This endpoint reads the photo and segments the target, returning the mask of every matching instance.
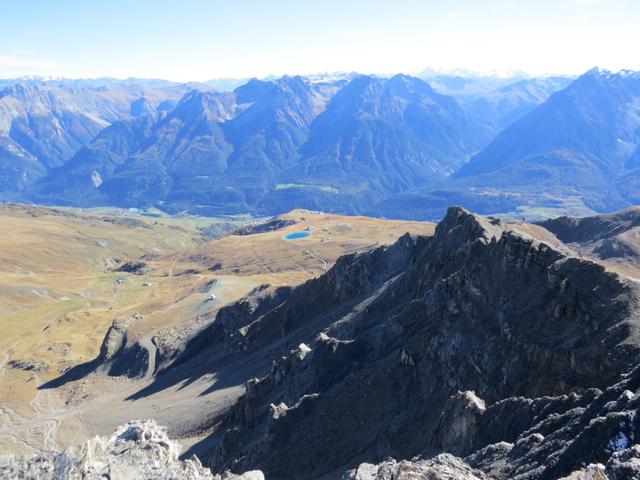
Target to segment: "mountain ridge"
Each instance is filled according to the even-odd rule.
[[[614,73],[594,68],[565,87],[567,78],[525,79],[475,93],[473,98],[444,96],[425,82],[403,74],[385,78],[352,74],[331,78],[282,77],[270,80],[252,79],[232,92],[217,92],[208,87],[150,81],[140,87],[134,80],[90,86],[85,83],[28,82],[5,87],[4,103],[23,105],[13,97],[42,98],[33,91],[62,92],[34,102],[33,112],[43,111],[47,114],[29,125],[27,114],[5,114],[4,125],[13,125],[6,135],[0,134],[2,197],[9,200],[80,206],[110,205],[209,215],[240,213],[271,216],[296,207],[345,213],[424,219],[438,218],[450,203],[459,203],[485,214],[544,216],[598,213],[626,207],[637,200],[640,145],[636,134],[638,74],[630,71]],[[50,100],[64,107],[58,123],[48,121]],[[74,107],[74,94],[92,108],[105,108],[102,116]],[[55,124],[60,132],[53,143],[38,138],[52,134]]]
[[[276,359],[267,374],[248,381],[245,394],[225,419],[224,434],[215,450],[204,456],[204,463],[218,470],[244,471],[259,466],[269,478],[315,478],[345,469],[352,464],[388,456],[405,459],[423,453],[427,458],[442,451],[454,452],[496,478],[511,478],[516,467],[539,478],[558,478],[582,467],[584,462],[606,462],[613,452],[605,453],[617,428],[634,429],[637,421],[629,417],[633,403],[614,407],[626,411],[624,427],[613,413],[605,413],[607,427],[587,440],[562,437],[562,426],[554,425],[554,412],[562,413],[562,422],[579,422],[582,427],[610,395],[619,395],[624,388],[637,389],[637,373],[628,376],[640,351],[638,298],[640,294],[636,283],[576,254],[531,236],[525,226],[477,216],[461,208],[450,208],[432,238],[403,236],[395,245],[340,259],[328,273],[280,296],[260,300],[250,312],[240,305],[229,307],[194,344],[251,354],[268,349]],[[518,448],[539,422],[547,422],[538,441],[543,448]],[[587,420],[577,419],[570,413],[576,406],[594,404],[583,413]],[[601,390],[627,377],[630,383],[605,395]],[[558,449],[557,460],[549,460],[545,448]],[[518,412],[520,420],[512,425],[509,419]],[[237,307],[243,315],[230,314]],[[483,346],[494,345],[490,353]]]
[[[441,179],[463,161],[463,157],[489,140],[481,128],[468,119],[455,100],[437,94],[421,80],[400,76],[385,80],[360,75],[342,86],[308,82],[300,77],[285,77],[272,81],[251,80],[231,93],[188,92],[172,110],[148,116],[146,134],[134,120],[126,120],[129,126],[107,129],[112,140],[106,143],[100,135],[74,158],[32,188],[32,197],[45,203],[48,198],[67,204],[115,204],[119,206],[165,206],[174,210],[203,208],[202,212],[229,213],[251,211],[278,213],[293,201],[300,207],[357,211],[368,199],[380,199],[389,194],[428,181]],[[112,168],[102,168],[103,159],[112,157],[109,149],[114,143],[132,148],[114,152],[118,160],[109,162]],[[83,185],[65,193],[65,183]],[[74,179],[78,167],[84,173]],[[123,131],[123,139],[117,139],[118,131]]]

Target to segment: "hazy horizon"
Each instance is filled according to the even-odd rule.
[[[105,4],[90,4],[76,0],[55,3],[37,0],[29,3],[14,2],[4,10],[0,26],[0,79],[34,75],[73,78],[154,78],[182,82],[214,79],[316,74],[322,72],[352,72],[383,75],[395,73],[415,74],[428,66],[442,70],[465,69],[473,71],[525,72],[529,75],[577,75],[597,66],[614,71],[640,68],[640,60],[635,53],[640,5],[630,0],[590,0],[534,1],[496,0],[481,4],[467,0],[446,3],[406,1],[391,5],[381,0],[358,0],[345,4],[332,0],[318,6],[285,0],[266,4],[252,0],[229,3],[216,1],[188,0],[178,5],[168,1],[142,1],[132,4],[119,0]]]
[[[173,80],[161,77],[119,76],[77,76],[55,75],[26,74],[24,75],[0,77],[4,81],[28,79],[47,81],[67,80],[92,81],[104,80],[125,81],[129,80],[162,81],[177,83],[205,83],[209,81],[248,81],[252,79],[267,80],[285,77],[295,77],[336,76],[353,74],[358,75],[375,76],[383,78],[389,78],[396,75],[418,76],[429,70],[433,70],[433,76],[445,75],[465,77],[469,76],[502,78],[507,79],[529,77],[533,78],[558,76],[571,77],[576,77],[590,70],[590,69],[577,73],[552,72],[548,73],[534,74],[523,71],[505,71],[493,70],[479,71],[462,68],[448,69],[433,69],[427,67],[421,70],[410,72],[366,72],[354,71],[294,72],[281,74],[255,75],[240,76],[236,77],[228,76],[213,77],[201,80]],[[595,66],[591,68],[599,68]]]
[[[280,75],[272,74],[260,76],[226,77],[213,77],[202,80],[175,80],[159,77],[146,77],[130,76],[126,77],[104,76],[76,76],[28,74],[10,77],[0,77],[0,81],[29,80],[48,82],[53,82],[61,80],[80,81],[93,81],[106,80],[120,82],[125,82],[129,80],[136,80],[152,82],[156,81],[180,84],[216,82],[223,82],[227,81],[231,83],[245,82],[255,79],[266,81],[286,77],[304,77],[311,78],[324,76],[328,78],[352,75],[360,75],[384,78],[390,78],[396,75],[407,75],[425,79],[428,83],[429,77],[448,76],[457,76],[463,78],[501,78],[505,80],[513,80],[560,77],[574,79],[593,70],[599,70],[616,74],[627,72],[640,72],[640,70],[625,68],[611,70],[595,65],[585,70],[575,73],[552,72],[536,74],[523,71],[508,71],[492,70],[480,71],[462,68],[440,69],[429,67],[413,72],[393,72],[383,73],[377,72],[339,71],[297,73],[285,73]]]

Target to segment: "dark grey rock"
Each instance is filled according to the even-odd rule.
[[[216,470],[261,468],[270,479],[312,479],[364,463],[378,463],[386,457],[427,459],[443,451],[454,453],[492,478],[560,478],[590,463],[607,463],[622,444],[620,434],[630,438],[636,427],[637,365],[640,352],[640,290],[635,282],[609,271],[602,266],[538,240],[500,220],[479,217],[459,208],[451,208],[431,238],[402,237],[395,245],[341,258],[328,273],[299,287],[276,302],[270,296],[250,307],[238,303],[213,323],[207,338],[213,342],[226,342],[233,351],[271,351],[275,360],[269,373],[248,382],[246,392],[222,424],[226,431],[216,450],[202,460]],[[235,309],[242,312],[231,323],[226,316]],[[310,349],[302,356],[297,346],[302,343]]]

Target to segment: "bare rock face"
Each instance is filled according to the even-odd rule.
[[[568,476],[562,478],[561,480],[609,480],[609,478],[606,474],[602,465],[598,464],[592,464],[578,471],[573,472]]]
[[[638,438],[640,423],[637,412],[640,407],[640,369],[636,368],[621,381],[603,390],[589,389],[580,394],[575,393],[554,397],[526,398],[521,397],[509,398],[490,405],[476,421],[477,429],[465,460],[469,465],[482,470],[493,478],[506,479],[516,478],[555,479],[571,475],[595,475],[599,473],[581,467],[585,465],[601,465],[608,478],[640,478],[640,468]]]
[[[280,230],[297,223],[295,220],[287,220],[279,218],[274,218],[264,222],[245,225],[231,232],[232,235],[240,236],[244,236],[257,234]]]
[[[591,464],[564,477],[560,480],[624,480],[640,478],[640,446],[635,445],[632,447],[619,452],[615,452],[606,465],[600,464]]]
[[[438,435],[441,450],[455,454],[466,451],[473,446],[470,441],[475,437],[475,432],[477,428],[477,422],[480,416],[486,411],[485,402],[477,397],[474,392],[470,391],[459,392],[450,398],[446,403],[440,419]]]
[[[99,360],[103,363],[111,361],[122,351],[126,344],[127,336],[127,332],[129,328],[136,319],[132,317],[128,317],[126,318],[120,318],[113,321],[105,336],[100,349]]]
[[[97,369],[105,371],[110,375],[115,376],[127,376],[131,378],[142,376],[148,371],[150,360],[149,351],[138,342],[132,344],[128,344],[128,331],[136,321],[143,317],[137,313],[130,317],[121,318],[115,319],[105,335],[99,354],[95,361]]]
[[[165,430],[157,425],[153,420],[138,420],[119,427],[111,437],[96,437],[77,448],[71,448],[61,453],[47,455],[21,460],[11,459],[8,464],[0,468],[0,478],[6,479],[53,480],[101,480],[105,479],[118,480],[142,479],[149,480],[264,480],[262,473],[257,471],[249,472],[242,475],[225,474],[221,476],[212,474],[210,470],[204,468],[196,457],[183,461],[179,460],[180,448],[179,444],[169,439]]]
[[[427,460],[399,461],[391,460],[375,465],[364,463],[355,469],[346,473],[343,480],[443,480],[489,480],[487,476],[481,471],[473,469],[462,460],[449,454],[441,454],[431,459]]]

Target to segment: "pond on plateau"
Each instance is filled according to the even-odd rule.
[[[302,231],[298,232],[293,232],[285,235],[284,238],[286,240],[296,240],[306,238],[310,236],[312,232],[306,231]]]

